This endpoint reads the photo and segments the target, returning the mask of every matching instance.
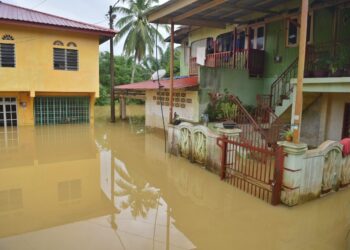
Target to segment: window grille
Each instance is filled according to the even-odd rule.
[[[6,34],[2,36],[2,40],[14,40],[13,36],[9,35],[10,34]]]
[[[77,71],[78,69],[78,50],[68,49],[54,48],[54,69],[59,70],[72,70]]]
[[[58,46],[64,46],[64,43],[58,40],[56,40],[53,44],[53,45]]]
[[[15,67],[15,46],[14,44],[0,43],[0,67]]]
[[[90,109],[90,102],[89,97],[35,97],[35,123],[38,125],[61,124],[89,123]]]

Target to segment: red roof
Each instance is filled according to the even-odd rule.
[[[113,30],[95,25],[73,20],[53,15],[22,7],[4,3],[0,1],[0,23],[16,23],[25,24],[33,26],[46,26],[58,28],[68,29],[78,31],[83,31],[98,34],[101,36],[108,37],[114,36],[117,33]],[[103,41],[108,40],[105,38],[100,40]]]
[[[136,83],[121,85],[120,85],[116,87],[117,89],[128,90],[152,90],[157,89],[159,88],[158,83],[158,81],[154,81],[151,80],[147,81]],[[184,78],[174,79],[174,83],[173,88],[176,89],[182,89],[187,88],[194,87],[198,86],[198,77],[188,77]],[[169,89],[170,87],[170,80],[168,79],[166,80],[161,80],[160,82],[161,86],[165,89]]]

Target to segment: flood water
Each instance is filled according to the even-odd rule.
[[[0,130],[0,250],[17,250],[94,249],[102,250],[113,249],[173,249],[296,250],[341,250],[350,249],[350,241],[347,237],[350,227],[350,189],[292,208],[281,206],[274,207],[235,188],[220,180],[219,177],[184,159],[164,154],[163,134],[156,131],[146,131],[143,126],[143,119],[138,117],[114,124],[107,122],[108,108],[96,108],[96,120],[94,126],[86,125],[70,125],[43,127],[22,127],[12,130]],[[129,107],[128,114],[139,115],[143,113],[142,107]]]

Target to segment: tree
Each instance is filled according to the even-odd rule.
[[[158,66],[157,63],[157,59],[152,55],[147,56],[142,62],[142,66],[146,69],[151,72],[155,72],[158,68],[161,69],[165,69],[166,73],[165,77],[170,77],[170,46],[168,46],[164,53],[161,49],[160,51],[158,61]],[[180,59],[181,53],[179,48],[175,48],[174,59],[174,76],[179,76],[180,74]]]
[[[152,55],[156,46],[156,39],[158,36],[158,40],[162,45],[164,38],[156,27],[156,26],[148,22],[146,14],[152,7],[153,4],[157,4],[159,0],[125,0],[122,2],[127,2],[128,7],[123,7],[121,6],[115,7],[114,11],[123,15],[116,23],[116,27],[119,31],[118,35],[114,41],[118,43],[125,37],[124,47],[123,48],[125,56],[132,56],[132,62],[131,83],[133,83],[135,79],[136,63],[141,61],[147,54]]]
[[[96,105],[104,105],[109,104],[110,84],[110,78],[109,67],[110,63],[109,58],[109,52],[101,52],[99,58],[99,64],[100,86],[100,97],[96,101]],[[116,74],[115,75],[115,81],[116,85],[125,84],[130,83],[131,79],[131,75],[133,62],[132,58],[128,57],[120,56],[114,56],[114,65]],[[134,77],[135,81],[142,81],[150,79],[152,72],[145,68],[141,65],[137,64],[135,67],[135,73]]]

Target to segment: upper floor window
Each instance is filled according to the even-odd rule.
[[[14,39],[11,35],[7,34],[6,34],[2,36],[2,40],[0,42],[0,67],[15,67],[15,44],[13,43]]]
[[[250,30],[249,34],[250,42],[250,48],[254,49],[263,50],[264,50],[265,46],[265,26],[257,26],[255,27],[251,27]]]
[[[299,34],[300,32],[299,17],[295,16],[288,19],[287,22],[286,42],[287,47],[295,47],[299,45]],[[308,44],[312,43],[313,39],[313,14],[309,12],[308,19],[307,39]]]
[[[59,41],[55,41],[54,44],[53,53],[53,57],[54,69],[57,70],[66,70],[77,71],[78,69],[78,50],[76,49],[77,45],[73,42],[69,42],[67,45],[68,48],[60,48],[64,45],[63,43]]]

